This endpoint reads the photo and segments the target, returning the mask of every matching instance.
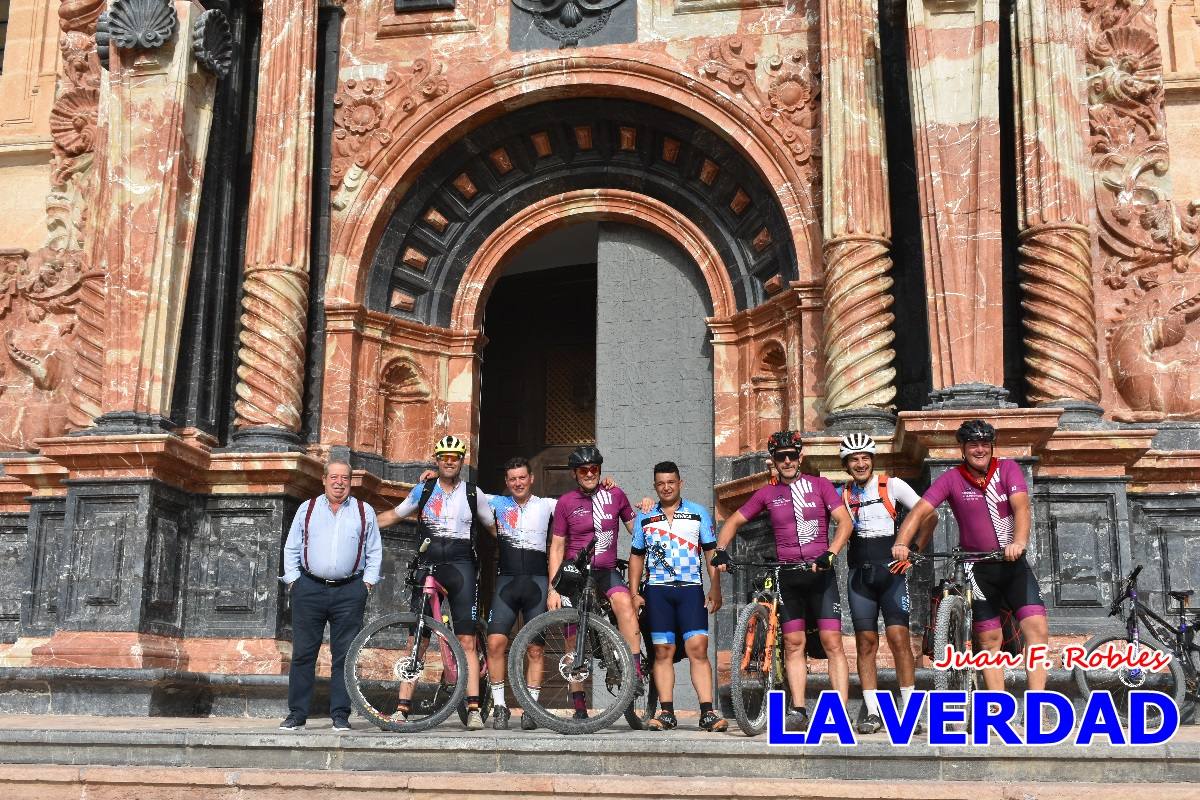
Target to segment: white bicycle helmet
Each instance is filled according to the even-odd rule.
[[[876,444],[872,437],[866,434],[860,433],[850,433],[843,437],[840,444],[840,457],[843,461],[851,455],[859,453],[866,453],[874,456],[876,453]]]

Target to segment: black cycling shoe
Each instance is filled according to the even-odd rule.
[[[879,715],[872,713],[867,716],[858,722],[857,727],[858,734],[874,734],[879,732],[883,727],[882,719]]]
[[[809,716],[806,708],[798,708],[790,711],[786,714],[785,721],[785,730],[792,732],[803,732],[807,730],[809,725]]]
[[[521,729],[527,731],[537,730],[538,725],[534,719],[527,712],[523,712],[521,719]]]
[[[510,726],[509,721],[511,716],[511,712],[507,707],[497,705],[493,711],[492,728],[495,730],[508,730]]]
[[[658,731],[673,730],[678,726],[678,721],[674,714],[669,712],[664,711],[648,721],[646,726],[648,730]]]
[[[580,720],[584,720],[589,718],[588,711],[585,709],[576,709],[573,714],[573,719]]]
[[[703,730],[709,732],[722,732],[728,729],[728,721],[714,710],[710,710],[702,715],[699,721],[698,726]]]

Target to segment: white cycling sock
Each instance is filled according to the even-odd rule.
[[[529,691],[534,701],[538,701],[541,687],[533,687],[529,687]]]
[[[873,692],[868,690],[863,692],[868,715],[873,715],[880,716],[881,714],[878,698]]]
[[[908,686],[906,687],[900,687],[901,696],[903,705],[902,709],[907,707],[912,694],[916,686]]]
[[[493,704],[496,706],[505,706],[505,684],[503,681],[498,683],[490,683],[491,693],[492,691]]]

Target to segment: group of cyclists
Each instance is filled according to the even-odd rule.
[[[875,471],[876,442],[866,433],[851,433],[840,440],[840,458],[849,478],[839,491],[829,479],[800,473],[803,440],[797,431],[778,431],[766,442],[774,477],[726,519],[717,535],[708,509],[683,498],[684,481],[677,464],[663,460],[651,470],[656,499],[644,498],[636,508],[612,479],[602,477],[603,456],[595,446],[578,446],[567,460],[577,486],[556,500],[533,495],[534,479],[528,460],[515,457],[502,466],[508,495],[489,495],[462,477],[467,448],[458,437],[447,435],[435,444],[436,474],[428,472],[401,505],[378,516],[380,529],[414,516],[427,546],[422,557],[448,592],[457,637],[468,653],[476,651],[477,565],[475,531],[487,531],[498,543],[497,575],[487,623],[487,646],[493,729],[509,729],[511,714],[505,699],[505,652],[518,616],[526,620],[566,604],[553,585],[560,568],[594,543],[592,573],[633,655],[639,680],[653,678],[661,711],[647,723],[655,731],[678,727],[672,699],[677,650],[683,648],[700,705],[699,728],[716,733],[729,727],[713,704],[707,618],[722,606],[720,574],[732,567],[728,551],[742,525],[764,513],[774,534],[777,560],[805,566],[781,573],[781,622],[790,699],[784,728],[805,731],[806,638],[814,629],[827,656],[831,687],[848,700],[848,661],[842,645],[842,614],[835,560],[845,550],[849,569],[848,595],[866,712],[857,725],[861,733],[876,733],[884,726],[876,698],[879,617],[892,655],[903,703],[907,703],[915,684],[915,665],[909,630],[910,604],[906,578],[911,552],[927,544],[938,519],[934,509],[947,500],[958,524],[963,549],[1003,552],[1003,561],[974,564],[973,625],[980,647],[994,651],[1002,645],[1001,613],[1014,614],[1027,644],[1044,644],[1048,637],[1045,606],[1025,553],[1031,533],[1028,487],[1016,462],[994,458],[995,428],[983,420],[964,421],[956,433],[963,461],[934,480],[922,498],[904,480]],[[467,729],[484,728],[478,661],[468,658]],[[538,653],[531,651],[525,676],[535,701],[545,669]],[[622,524],[631,537],[627,579],[618,565],[618,534]],[[1029,670],[1029,688],[1045,688],[1045,670],[1035,665]],[[988,689],[1004,688],[1000,670],[983,670]],[[588,714],[583,690],[571,695],[576,717]],[[652,665],[641,664],[643,626],[652,646]],[[409,701],[402,693],[396,718],[406,717]],[[537,724],[525,713],[520,727],[531,731]],[[898,505],[909,511],[897,531]],[[707,595],[703,588],[703,572],[709,575]]]

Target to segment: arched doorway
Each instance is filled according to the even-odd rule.
[[[651,493],[651,467],[660,460],[676,461],[683,472],[691,499],[710,505],[713,470],[713,356],[706,319],[712,314],[712,301],[700,271],[689,255],[659,233],[629,224],[603,221],[581,223],[553,231],[512,253],[488,300],[483,327],[488,343],[483,352],[480,411],[480,469],[484,485],[502,486],[501,464],[514,454],[530,458],[542,494],[559,494],[574,486],[564,461],[572,448],[583,443],[598,443],[606,458],[605,469],[635,498]]]

